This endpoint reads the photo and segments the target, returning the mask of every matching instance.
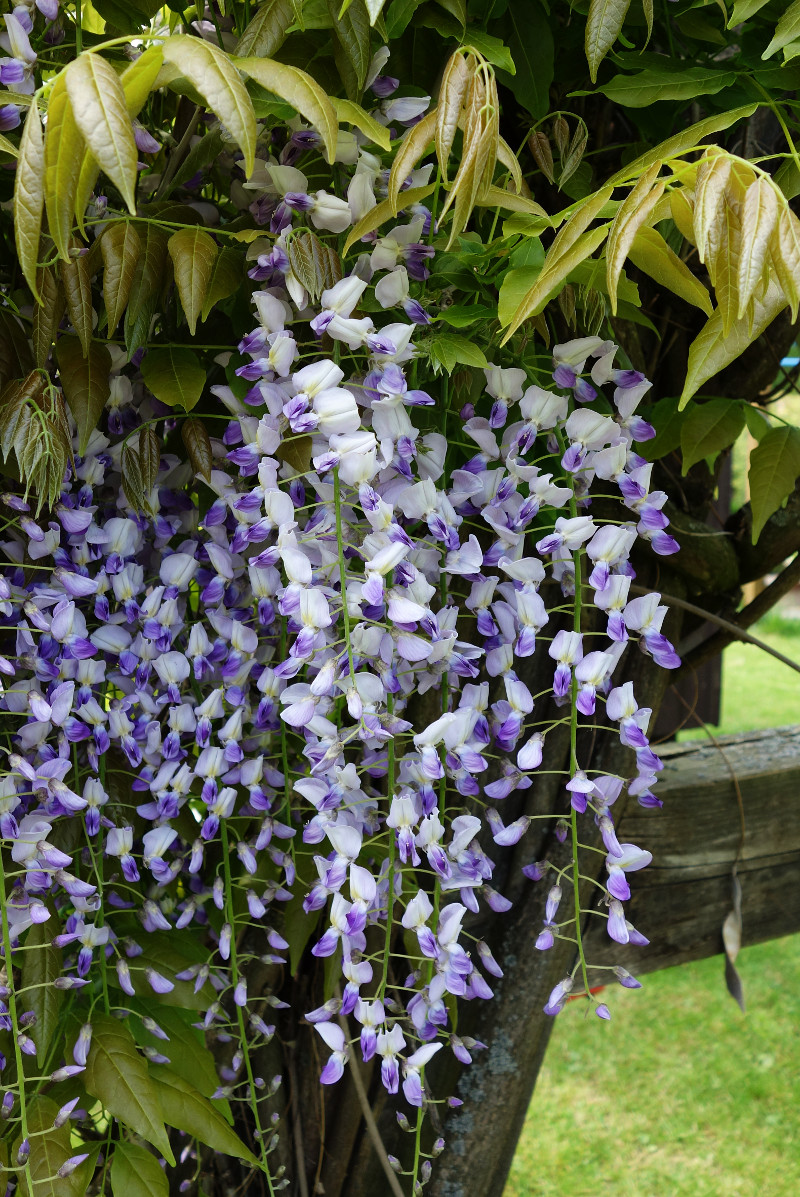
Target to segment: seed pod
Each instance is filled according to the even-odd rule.
[[[529,136],[528,145],[537,166],[551,185],[554,181],[554,164],[552,150],[549,139],[545,133],[539,130],[533,130]]]

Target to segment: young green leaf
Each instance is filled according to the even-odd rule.
[[[541,312],[554,292],[566,279],[574,267],[588,258],[595,252],[606,238],[609,226],[602,225],[580,235],[563,254],[551,260],[552,247],[541,273],[531,289],[524,297],[514,315],[502,343],[506,342],[526,319]]]
[[[749,403],[744,403],[743,407],[746,425],[749,433],[756,441],[760,441],[772,426],[767,418],[760,410]]]
[[[607,183],[613,188],[639,176],[656,162],[664,163],[681,156],[694,149],[706,138],[730,127],[750,117],[759,105],[749,104],[707,118],[674,135],[665,141],[647,151],[638,158],[622,167]]]
[[[665,180],[658,181],[657,176],[660,170],[660,164],[656,164],[641,176],[620,207],[610,227],[606,252],[608,293],[611,303],[612,314],[617,315],[617,285],[624,263],[637,232],[645,223],[665,189]]]
[[[36,275],[40,302],[34,307],[32,326],[32,342],[36,365],[43,368],[48,360],[56,332],[64,313],[66,301],[58,272],[49,266],[41,266]]]
[[[22,962],[21,983],[26,991],[26,1003],[36,1016],[29,1033],[35,1044],[37,1064],[42,1065],[52,1044],[58,1027],[60,1014],[64,998],[64,991],[55,987],[53,983],[63,972],[63,951],[52,944],[52,932],[45,923],[34,923],[27,934]]]
[[[135,226],[131,221],[110,221],[99,240],[104,265],[103,282],[103,297],[106,309],[108,337],[113,336],[128,302],[141,252],[141,241]]]
[[[732,29],[759,12],[761,8],[765,7],[769,0],[736,0],[728,23],[728,28]]]
[[[178,406],[187,411],[192,409],[199,400],[205,385],[206,376],[205,370],[194,353],[187,348],[168,347],[150,349],[142,362],[142,374],[146,385],[158,400],[171,407]]]
[[[69,256],[59,262],[60,277],[64,292],[67,314],[83,348],[84,355],[88,354],[92,337],[93,317],[91,281],[86,254],[78,254],[77,242],[72,241]]]
[[[358,100],[363,92],[371,58],[370,37],[370,22],[364,0],[353,0],[344,15],[340,17],[341,0],[327,0],[328,11],[332,22],[335,60],[348,96],[351,100]]]
[[[169,1197],[169,1183],[166,1175],[153,1154],[140,1145],[122,1140],[114,1145],[110,1178],[113,1197]]]
[[[777,225],[780,211],[777,191],[765,176],[760,176],[749,185],[745,194],[742,209],[742,240],[738,266],[738,280],[739,302],[737,315],[740,319],[745,314],[754,293],[761,283],[768,263],[772,235]]]
[[[585,47],[592,83],[596,82],[598,69],[604,57],[616,41],[622,29],[630,4],[631,0],[590,0],[585,36]]]
[[[271,58],[283,43],[294,20],[294,8],[292,0],[266,0],[260,6],[242,34],[236,47],[236,55]]]
[[[536,119],[545,116],[550,106],[549,94],[553,80],[555,63],[553,29],[544,6],[537,1],[523,5],[509,4],[503,16],[493,27],[508,47],[511,64],[496,61],[499,81],[511,89],[516,100]],[[469,37],[473,36],[470,26]]]
[[[155,84],[163,63],[163,52],[161,46],[151,45],[133,62],[129,64],[121,74],[120,79],[129,116],[133,119],[139,114]]]
[[[681,429],[681,448],[683,463],[683,476],[697,462],[710,457],[716,457],[719,452],[733,444],[743,430],[745,423],[745,415],[742,403],[720,397],[692,407],[687,413]]]
[[[194,336],[197,324],[207,293],[217,253],[217,245],[207,232],[195,227],[178,231],[169,238],[167,249],[173,264],[176,284],[190,333]]]
[[[368,211],[353,227],[349,232],[342,251],[343,258],[352,246],[366,235],[375,230],[390,219],[396,218],[398,210],[394,207],[391,198],[387,198]],[[434,185],[430,184],[423,187],[411,188],[401,192],[404,207],[419,203],[434,191]]]
[[[437,333],[430,341],[427,346],[430,357],[435,367],[438,363],[447,373],[451,373],[458,364],[481,368],[487,367],[487,360],[482,350],[467,339],[450,333]]]
[[[78,453],[84,455],[90,436],[97,426],[110,393],[111,356],[106,346],[100,342],[91,341],[87,355],[76,337],[64,335],[58,338],[56,346],[56,356],[65,398],[78,428]]]
[[[126,345],[129,355],[146,344],[149,335],[150,325],[158,300],[165,267],[169,262],[167,251],[168,234],[156,225],[147,223],[141,233],[141,252],[136,262],[133,280],[130,286],[127,309],[125,315],[125,337]]]
[[[396,216],[400,207],[399,201],[403,184],[422,158],[435,135],[437,116],[437,112],[435,108],[408,131],[396,151],[389,178],[387,192],[392,215]]]
[[[796,322],[800,303],[800,223],[787,204],[781,211],[776,229],[773,231],[770,249],[770,260],[791,310],[792,323]]]
[[[375,144],[388,151],[391,145],[390,132],[358,104],[347,99],[333,97],[332,102],[339,124],[350,124],[361,130]]]
[[[13,213],[15,240],[20,267],[36,299],[40,299],[36,277],[42,215],[44,204],[44,140],[38,106],[34,101],[29,108],[21,136],[14,188]]]
[[[147,1066],[137,1051],[132,1035],[126,1026],[117,1019],[95,1012],[92,1019],[93,1035],[83,1082],[87,1092],[98,1099],[107,1110],[125,1126],[155,1146],[173,1166],[175,1161],[160,1111],[158,1088],[148,1074]]]
[[[725,193],[731,175],[732,159],[715,147],[709,147],[699,164],[694,192],[695,198],[693,213],[694,240],[698,250],[699,261],[705,262],[710,231],[719,220],[724,202]]]
[[[770,284],[763,299],[754,298],[752,321],[746,317],[734,322],[728,334],[724,334],[722,314],[717,309],[692,343],[688,354],[687,374],[680,405],[682,409],[708,380],[736,360],[753,341],[757,339],[780,311],[788,305],[781,289],[774,282]]]
[[[204,323],[214,306],[235,293],[243,283],[245,262],[242,253],[231,247],[223,247],[215,258],[201,312],[201,319]]]
[[[132,126],[120,77],[111,65],[97,53],[83,53],[73,60],[65,70],[66,86],[76,123],[94,159],[117,188],[131,213],[135,214],[135,192],[138,156]]]
[[[751,453],[748,475],[752,516],[752,542],[756,543],[766,522],[792,492],[800,472],[800,429],[784,425],[772,429],[763,436]]]
[[[443,180],[446,186],[449,182],[448,165],[450,154],[468,92],[474,77],[477,61],[474,55],[467,55],[460,49],[452,54],[444,70],[436,109],[435,142],[437,156]]]
[[[65,71],[55,78],[49,98],[44,146],[44,196],[49,232],[61,257],[67,259],[80,170],[85,143],[75,119],[67,89]]]
[[[141,426],[138,439],[138,453],[144,491],[148,493],[156,483],[160,465],[161,442],[150,424]]]
[[[121,478],[123,492],[133,510],[139,512],[143,511],[145,504],[145,490],[140,461],[138,453],[129,443],[123,446],[121,461]]]
[[[326,92],[310,75],[296,67],[266,59],[250,57],[231,59],[235,66],[257,82],[261,86],[274,93],[291,105],[315,127],[322,137],[329,164],[334,161],[338,131],[337,113]]]
[[[628,251],[628,258],[637,268],[687,302],[699,308],[709,316],[714,312],[708,290],[691,271],[684,261],[674,252],[656,229],[649,227],[639,229]]]
[[[173,64],[193,86],[233,136],[243,153],[245,174],[248,178],[253,172],[257,131],[255,114],[252,103],[240,75],[228,54],[212,43],[198,38],[174,34],[163,43],[164,62]]]
[[[542,265],[538,266],[524,266],[507,271],[503,277],[498,296],[498,318],[502,327],[510,324],[524,297],[529,293],[536,283],[542,271]]]
[[[154,1066],[150,1071],[156,1086],[162,1114],[168,1124],[194,1137],[203,1145],[223,1154],[240,1159],[253,1166],[259,1166],[256,1158],[212,1104],[188,1082],[174,1072],[162,1066]]]

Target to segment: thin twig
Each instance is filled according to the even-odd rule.
[[[685,600],[661,592],[661,601],[667,605],[685,610],[719,626],[730,634],[729,643],[733,640],[740,640],[754,645],[796,671],[800,673],[800,665],[771,647],[736,624]],[[650,593],[646,588],[630,585],[631,592],[643,595]],[[694,667],[694,661],[688,660],[684,663],[684,669]]]
[[[370,1106],[365,1086],[359,1070],[357,1061],[353,1060],[351,1065],[350,1072],[366,1128],[387,1179],[390,1188],[395,1197],[405,1197],[397,1177],[392,1168],[373,1113]],[[340,1017],[339,1022],[347,1041],[349,1038],[349,1029],[345,1019]]]
[[[747,628],[768,613],[774,605],[800,582],[800,553],[798,553],[789,564],[774,578],[772,582],[737,615],[736,620],[726,625],[722,624],[718,617],[714,619],[706,613],[708,619],[725,627],[729,630],[716,633],[701,643],[688,654],[684,662],[684,666],[695,667],[711,657],[717,655],[735,639],[744,639],[740,630]],[[731,632],[730,628],[737,628],[736,634]]]

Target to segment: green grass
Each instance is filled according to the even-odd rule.
[[[604,995],[613,1017],[609,1024],[585,1015],[585,1004],[574,1001],[558,1016],[504,1197],[594,1197],[602,1192],[618,1197],[795,1197],[800,1191],[800,1069],[800,935],[744,949],[737,960],[749,1010],[744,1016],[726,992],[720,956],[645,977],[643,991],[609,988]]]
[[[780,726],[800,722],[800,674],[755,646],[742,642],[735,642],[723,653],[721,721],[716,731],[724,734]],[[751,628],[753,634],[787,657],[800,663],[800,618],[772,613]],[[679,740],[703,738],[705,732],[696,728],[679,733]]]
[[[571,1002],[557,1019],[504,1197],[595,1197],[602,1192],[618,1197],[799,1197],[800,1186],[800,935],[744,949],[737,960],[749,1012],[744,1016],[726,992],[721,956],[647,976],[640,992],[611,987],[603,994],[613,1016],[610,1024],[585,1015],[584,1003]],[[756,648],[739,642],[724,653],[721,734],[800,722],[800,675]],[[753,629],[755,634],[792,659],[800,660],[800,619],[772,614]],[[700,731],[681,733],[681,739],[705,735]]]

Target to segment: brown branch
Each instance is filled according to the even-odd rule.
[[[747,632],[737,624],[703,608],[675,596],[661,593],[661,601],[668,606],[676,607],[696,615],[709,622],[714,623],[727,633],[726,645],[736,640],[751,643],[796,671],[800,673],[800,664],[785,656],[758,638]],[[696,663],[690,656],[683,662],[681,671],[676,675],[675,681],[689,668],[696,668]],[[647,588],[631,585],[631,592],[645,595],[651,593]],[[746,610],[755,604],[750,604]]]
[[[800,583],[800,552],[794,558],[760,594],[738,613],[735,620],[727,620],[679,600],[671,604],[668,596],[661,596],[667,605],[681,605],[722,629],[704,641],[689,653],[683,661],[683,669],[694,669],[707,660],[718,655],[736,639],[756,644],[792,667],[797,668],[795,664],[751,635],[744,631],[770,611],[778,601]]]
[[[359,1070],[358,1062],[354,1057],[351,1062],[350,1073],[356,1093],[368,1134],[379,1159],[391,1191],[394,1197],[405,1197],[397,1176],[393,1170],[375,1118],[371,1108],[365,1086]],[[339,1017],[339,1023],[344,1033],[346,1043],[349,1038],[349,1029],[345,1018]]]

